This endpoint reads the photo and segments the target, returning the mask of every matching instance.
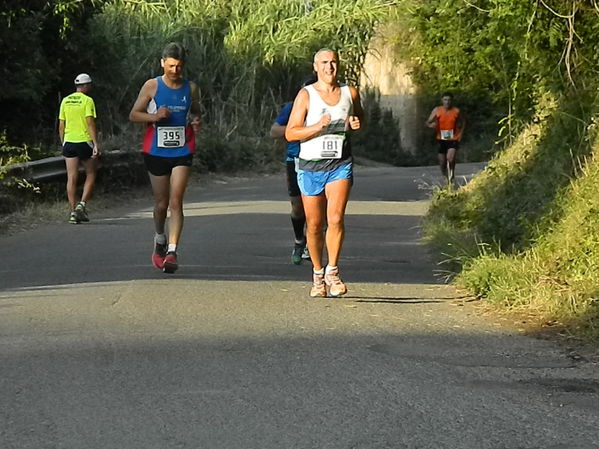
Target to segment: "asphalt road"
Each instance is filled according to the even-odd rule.
[[[151,267],[152,230],[150,200],[141,208],[122,203],[100,217],[90,204],[91,223],[75,226],[60,222],[0,239],[6,259],[0,268],[0,449],[177,448],[352,448],[599,449],[599,373],[596,362],[574,357],[555,343],[522,336],[518,330],[482,316],[451,287],[444,285],[419,238],[419,224],[432,186],[437,180],[437,168],[358,167],[347,218],[347,237],[340,267],[350,293],[341,299],[309,299],[310,267],[290,264],[291,232],[283,175],[224,179],[188,191],[184,234],[180,249],[181,270],[168,276]],[[477,167],[460,165],[457,175],[467,175]]]

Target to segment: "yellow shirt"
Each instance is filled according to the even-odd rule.
[[[72,143],[88,142],[92,140],[87,127],[86,117],[91,117],[96,118],[95,104],[92,98],[81,92],[74,92],[63,99],[60,106],[59,119],[65,121],[64,141]]]

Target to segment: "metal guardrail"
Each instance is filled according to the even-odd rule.
[[[9,179],[20,178],[32,182],[46,182],[66,178],[66,168],[63,156],[56,156],[29,162],[0,167],[0,172],[5,172],[3,182]],[[113,167],[124,166],[128,164],[132,153],[124,150],[117,150],[108,152],[102,154],[100,167],[109,163]],[[82,167],[79,171],[83,171]]]
[[[5,177],[16,178],[23,178],[29,181],[38,182],[55,179],[66,175],[66,170],[64,158],[60,156],[56,157],[51,157],[31,162],[15,164],[3,167],[1,171],[5,171]]]

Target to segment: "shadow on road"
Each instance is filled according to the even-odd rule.
[[[212,337],[161,333],[164,329],[129,334],[127,339],[99,334],[90,341],[71,341],[65,333],[50,346],[3,354],[0,415],[4,422],[0,437],[5,448],[34,449],[41,447],[145,448],[152,449],[183,447],[266,449],[323,447],[344,449],[427,448],[495,449],[500,448],[590,448],[599,445],[596,428],[599,411],[599,381],[568,376],[567,372],[574,363],[548,345],[531,348],[524,340],[480,334],[456,335],[435,332],[374,335],[348,328],[342,330],[355,335],[333,336],[322,330],[313,337],[289,337],[290,330],[281,328],[270,339],[251,335]]]

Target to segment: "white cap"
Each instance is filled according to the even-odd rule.
[[[85,73],[81,73],[76,77],[74,81],[75,85],[79,85],[88,84],[92,82],[92,81],[91,77],[87,74]]]

